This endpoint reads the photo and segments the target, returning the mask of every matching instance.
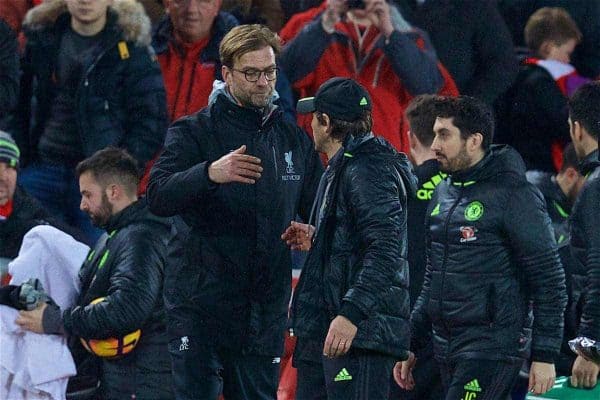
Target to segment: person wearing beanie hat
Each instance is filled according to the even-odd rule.
[[[0,131],[0,162],[4,162],[10,167],[16,169],[18,168],[19,164],[20,151],[12,137],[7,133],[3,131]]]
[[[410,306],[408,288],[407,237],[407,198],[415,194],[416,178],[406,155],[398,152],[386,141],[372,133],[371,98],[365,88],[352,79],[332,78],[321,85],[314,97],[300,99],[297,106],[298,113],[311,113],[315,150],[326,154],[329,160],[328,167],[321,179],[308,224],[292,222],[281,238],[294,250],[310,250],[295,291],[290,313],[290,332],[298,338],[293,361],[298,373],[297,398],[343,398],[380,399],[389,398],[390,378],[395,360],[407,358],[410,340],[409,327]]]
[[[20,151],[12,138],[8,133],[0,131],[0,275],[4,276],[3,269],[6,265],[7,261],[16,257],[25,234],[36,225],[48,223],[56,225],[50,215],[39,203],[24,192],[17,184]]]

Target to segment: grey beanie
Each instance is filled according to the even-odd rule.
[[[7,133],[0,130],[0,162],[4,162],[8,164],[11,168],[18,168],[19,164],[20,151],[12,137]]]

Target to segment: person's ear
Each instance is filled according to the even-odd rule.
[[[470,135],[467,141],[468,150],[472,153],[474,152],[481,147],[482,147],[483,139],[483,135],[479,132],[477,132],[471,135]]]

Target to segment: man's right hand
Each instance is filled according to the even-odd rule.
[[[315,227],[311,225],[300,223],[293,220],[290,225],[286,230],[281,236],[281,239],[285,241],[288,246],[293,250],[297,250],[306,251],[310,250],[311,246],[311,240],[314,233]]]
[[[575,387],[592,388],[596,386],[599,372],[600,370],[600,366],[599,366],[593,362],[585,360],[582,356],[578,356],[575,361],[572,368],[571,385]]]
[[[209,180],[220,184],[224,183],[237,182],[249,184],[254,184],[261,176],[262,169],[260,158],[245,154],[246,150],[246,145],[242,145],[241,147],[233,151],[210,164],[208,171]]]
[[[346,0],[327,0],[327,8],[323,13],[321,17],[321,23],[324,30],[328,33],[333,33],[335,29],[335,25],[339,22],[348,9]]]
[[[416,358],[413,352],[409,352],[409,358],[405,361],[397,362],[393,370],[393,375],[396,382],[402,389],[406,390],[410,390],[414,389],[415,383],[412,373],[412,371],[416,363]]]

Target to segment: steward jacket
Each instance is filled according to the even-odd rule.
[[[407,246],[407,197],[413,196],[416,189],[416,178],[405,155],[396,151],[384,139],[372,137],[355,145],[351,142],[344,146],[342,156],[334,161],[325,174],[334,174],[325,195],[324,212],[294,294],[291,312],[291,328],[295,336],[324,342],[331,320],[338,315],[345,315],[359,328],[351,347],[371,350],[405,359],[410,340]]]
[[[212,343],[250,353],[278,357],[282,354],[286,320],[291,287],[291,253],[280,236],[298,214],[307,221],[322,171],[321,162],[308,136],[294,124],[284,120],[281,109],[273,106],[266,116],[259,110],[238,106],[223,90],[214,94],[208,106],[199,112],[178,120],[169,129],[163,152],[152,169],[148,190],[150,205],[155,213],[166,216],[180,215],[191,230],[184,240],[182,256],[168,273],[165,298],[169,309],[184,304],[196,308],[201,321],[194,324],[194,329],[206,344]],[[208,171],[210,164],[241,145],[247,145],[246,153],[261,158],[262,176],[253,185],[237,183],[217,184],[209,180]]]
[[[599,211],[600,199],[600,163],[598,159],[598,149],[588,155],[582,162],[580,166],[580,172],[586,177],[586,181],[575,203],[571,217],[571,251],[575,260],[575,270],[573,274],[573,282],[582,292],[582,312],[577,336],[584,336],[597,341],[600,340],[600,231],[598,221],[600,215]]]
[[[454,174],[437,186],[428,209],[427,218],[428,263],[422,292],[412,313],[413,342],[416,351],[432,325],[434,350],[437,357],[449,359],[472,359],[513,360],[526,357],[530,344],[534,361],[553,362],[560,349],[563,329],[563,313],[566,302],[564,274],[558,255],[554,236],[543,198],[537,189],[526,181],[523,162],[518,153],[508,146],[492,146],[483,159],[474,166]],[[533,326],[529,317],[530,302],[533,309]]]
[[[150,45],[150,23],[141,5],[131,0],[115,0],[108,12],[107,22],[91,62],[83,67],[83,73],[76,92],[76,118],[84,156],[88,157],[97,151],[108,146],[116,146],[126,149],[139,163],[141,168],[158,151],[164,139],[167,123],[165,90],[159,66]],[[64,0],[49,0],[30,10],[24,21],[27,43],[22,64],[21,91],[16,123],[10,129],[21,150],[23,165],[37,158],[38,143],[43,132],[56,94],[55,70],[62,36],[69,26],[70,17]]]
[[[101,339],[124,336],[141,328],[140,340],[133,352],[118,359],[102,359],[102,386],[105,398],[128,399],[134,395],[142,399],[172,398],[171,390],[170,361],[168,354],[164,307],[162,298],[164,270],[171,225],[168,220],[157,217],[150,213],[146,201],[142,198],[111,218],[105,228],[109,237],[103,236],[88,256],[80,271],[81,290],[76,307],[62,311],[62,324],[66,332],[74,338]],[[83,352],[78,340],[71,340],[75,358]],[[92,300],[105,297],[105,301],[89,306]]]
[[[391,13],[396,29],[387,40],[376,28],[370,27],[363,33],[364,37],[358,38],[359,27],[350,22],[341,22],[335,25],[335,31],[331,34],[324,31],[321,24],[321,17],[325,4],[294,16],[282,31],[282,36],[287,43],[281,56],[281,64],[292,86],[301,97],[314,96],[320,85],[330,78],[337,76],[353,78],[367,89],[373,101],[373,109],[374,133],[383,137],[399,151],[408,152],[409,148],[403,117],[404,110],[414,96],[427,93],[434,94],[457,95],[458,91],[451,77],[439,63],[425,33],[416,29],[404,32],[400,31],[401,17],[395,7],[391,6]],[[300,125],[310,132],[310,115],[299,118]]]

